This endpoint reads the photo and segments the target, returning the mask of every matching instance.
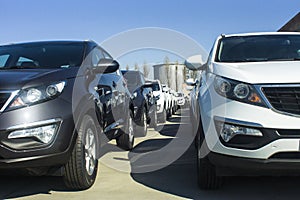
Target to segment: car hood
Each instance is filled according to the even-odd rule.
[[[3,90],[17,90],[26,87],[41,85],[46,83],[50,83],[54,82],[61,81],[71,78],[76,77],[77,71],[78,73],[78,68],[74,67],[75,68],[63,69],[16,69],[4,70],[0,70],[0,89]]]
[[[156,97],[162,95],[163,95],[163,93],[159,91],[153,91],[153,95]],[[162,98],[162,97],[161,96],[161,98]]]
[[[277,84],[286,83],[300,83],[300,61],[278,61],[276,62],[268,62],[234,63],[213,63],[211,70],[214,74],[228,78],[248,83],[255,84],[270,84],[279,83]]]

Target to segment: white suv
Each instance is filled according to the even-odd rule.
[[[197,129],[198,175],[199,187],[205,189],[212,189],[220,186],[222,175],[290,175],[300,174],[300,39],[300,33],[254,33],[251,34],[222,35],[218,37],[210,53],[208,60],[204,65],[192,59],[186,61],[187,68],[202,70],[195,85],[197,105],[192,107],[198,109],[192,116],[199,126]]]
[[[167,114],[167,118],[170,118],[172,115],[172,97],[170,91],[171,89],[167,86],[168,85],[162,84],[163,91],[165,95],[165,109]]]
[[[156,100],[157,110],[157,115],[158,119],[161,123],[165,123],[166,121],[166,115],[167,115],[165,107],[166,98],[164,92],[163,93],[163,88],[159,80],[147,80],[146,84],[147,84],[151,85],[153,92],[153,94]]]

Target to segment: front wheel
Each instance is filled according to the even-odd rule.
[[[201,120],[200,118],[200,123],[196,139],[197,139],[197,172],[198,184],[200,188],[201,189],[208,190],[213,189],[217,189],[221,186],[222,182],[222,177],[218,176],[216,172],[216,167],[210,162],[208,158],[209,150],[205,140],[203,129],[201,125]]]
[[[167,116],[167,112],[165,108],[163,108],[163,112],[159,115],[159,122],[161,123],[165,123],[166,121]]]
[[[94,119],[89,115],[85,115],[80,125],[78,132],[78,134],[74,148],[69,161],[64,167],[65,172],[63,177],[66,186],[71,189],[82,190],[90,188],[94,183],[96,178],[98,165],[98,161],[96,156],[97,154],[98,143],[97,136],[97,130]]]
[[[126,123],[125,131],[121,130],[121,135],[116,139],[117,145],[118,146],[124,150],[129,150],[133,149],[134,143],[134,136],[133,125],[133,121],[131,117],[129,116],[127,120],[127,125]]]
[[[146,136],[147,132],[147,122],[146,109],[144,109],[141,117],[142,126],[136,125],[135,127],[135,131],[137,135],[138,136],[142,137]]]
[[[149,127],[156,129],[157,127],[158,119],[157,115],[157,111],[155,107],[151,115],[151,119]]]

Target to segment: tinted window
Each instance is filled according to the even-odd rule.
[[[9,57],[9,54],[3,54],[5,55],[0,55],[0,66],[1,68],[5,66]]]
[[[10,56],[10,62],[6,64],[6,68],[16,67],[29,68],[35,68],[39,67],[44,68],[60,68],[64,67],[64,68],[76,66],[80,66],[83,61],[84,49],[84,43],[29,43],[27,44],[14,45],[8,46],[4,46],[0,47],[0,59],[8,55]]]
[[[159,91],[160,89],[159,84],[155,83],[153,84],[152,85],[152,90],[155,91]]]
[[[95,66],[99,63],[100,59],[104,58],[104,56],[102,50],[98,49],[100,48],[95,48],[94,50],[93,48],[92,55],[92,65]]]
[[[126,79],[129,86],[131,85],[134,86],[140,86],[144,84],[145,82],[144,78],[139,72],[129,71],[127,72],[122,72],[125,78]]]
[[[259,35],[257,36],[241,36],[229,37],[221,39],[218,49],[216,61],[223,62],[254,62],[263,61],[286,60],[293,60],[300,59],[300,35]]]
[[[112,58],[107,52],[103,51],[103,54],[106,59],[112,59]]]

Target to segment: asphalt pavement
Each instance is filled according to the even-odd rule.
[[[300,184],[300,177],[234,177],[226,178],[222,188],[214,191],[200,191],[197,185],[196,153],[192,141],[193,137],[188,116],[188,110],[178,111],[165,125],[161,124],[156,130],[148,129],[147,137],[136,138],[135,148],[130,152],[121,150],[115,147],[114,142],[107,144],[103,150],[103,154],[99,161],[98,175],[95,183],[93,187],[84,191],[71,191],[66,188],[63,183],[62,178],[58,177],[35,177],[13,176],[0,176],[0,199],[102,199],[106,200],[113,199],[139,199],[143,200],[164,199],[244,199],[298,199],[300,192],[298,188]]]

